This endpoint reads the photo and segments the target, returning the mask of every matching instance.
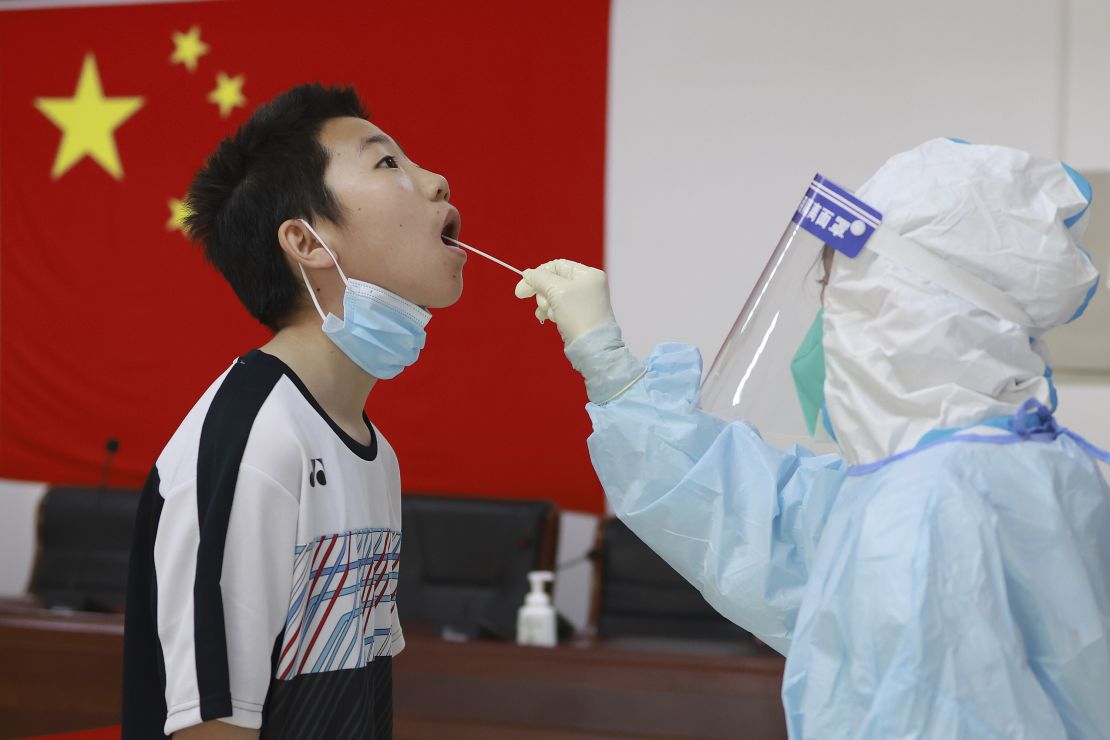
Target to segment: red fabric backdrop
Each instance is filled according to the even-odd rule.
[[[297,82],[355,83],[379,124],[421,163],[446,175],[463,216],[463,239],[523,267],[558,256],[602,263],[604,145],[608,20],[607,0],[356,2],[239,2],[0,12],[0,477],[67,483],[98,482],[107,437],[120,439],[110,484],[138,485],[185,412],[232,358],[267,339],[195,247],[170,225],[170,199],[183,197],[193,173],[208,152],[258,105]],[[399,453],[405,490],[554,499],[564,507],[599,511],[602,499],[583,444],[588,432],[581,382],[566,364],[553,326],[537,327],[529,307],[512,296],[513,275],[474,257],[466,267],[464,296],[457,306],[436,313],[421,361],[395,380],[377,385],[367,409]],[[142,98],[141,107],[109,132],[118,151],[119,179],[104,162],[87,155],[53,178],[64,131],[43,111],[51,99],[72,99],[88,55],[93,54],[104,98]],[[245,102],[224,116],[209,98],[219,75],[242,76]],[[174,36],[196,26],[208,49],[192,70],[172,60]],[[97,125],[87,114],[66,130],[76,143]]]

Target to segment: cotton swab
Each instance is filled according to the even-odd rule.
[[[447,236],[442,236],[443,239],[465,249],[473,252],[523,277],[522,271],[480,250]]]

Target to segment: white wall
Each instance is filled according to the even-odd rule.
[[[579,629],[586,627],[590,615],[594,567],[594,562],[584,556],[594,547],[600,521],[596,515],[575,512],[564,512],[560,521],[560,539],[555,562],[566,567],[557,568],[554,592],[554,604],[557,610]]]
[[[1106,36],[1110,28],[1110,4],[1104,0],[1068,0],[1060,3],[1066,22],[1064,73],[1060,82],[1065,103],[1063,113],[1062,155],[1076,167],[1110,171],[1110,66],[1110,45]],[[1110,205],[1110,193],[1104,193],[1101,202]]]
[[[973,141],[1005,144],[1049,155],[1067,155],[1076,168],[1106,166],[1110,159],[1110,47],[1104,34],[1110,27],[1110,5],[1100,0],[937,0],[927,3],[851,0],[829,3],[759,3],[728,0],[615,0],[611,51],[606,244],[615,307],[631,349],[642,355],[663,338],[696,344],[711,361],[813,174],[817,170],[851,189],[858,186],[889,156],[935,136],[957,136]]]
[[[0,541],[3,545],[0,560],[0,597],[23,594],[28,586],[34,555],[38,506],[46,487],[40,483],[28,483],[0,480]]]

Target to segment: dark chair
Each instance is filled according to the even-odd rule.
[[[602,638],[625,637],[650,637],[751,642],[751,635],[716,612],[695,588],[638,538],[623,522],[614,518],[603,523],[600,551],[600,582],[596,623],[598,636]]]
[[[529,589],[527,573],[534,570],[553,570],[558,531],[558,508],[550,502],[452,497],[406,494],[402,500],[402,541],[397,604],[402,623],[427,622],[439,633],[447,631],[466,637],[493,637],[506,640],[515,639],[516,613]]]
[[[53,487],[47,491],[40,506],[38,522],[38,546],[29,590],[48,607],[59,607],[90,611],[122,611],[125,601],[128,564],[134,524],[140,494],[138,490],[88,487]]]

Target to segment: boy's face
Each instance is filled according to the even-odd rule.
[[[337,255],[348,277],[377,285],[428,309],[446,307],[457,301],[463,289],[462,271],[467,253],[442,241],[441,235],[457,236],[460,221],[457,209],[448,203],[450,191],[445,178],[411,162],[393,140],[369,121],[351,117],[326,120],[318,137],[331,156],[325,175],[325,183],[338,200],[343,216],[343,226],[322,222],[320,234]]]

